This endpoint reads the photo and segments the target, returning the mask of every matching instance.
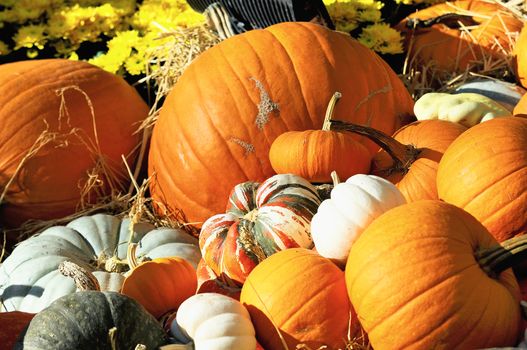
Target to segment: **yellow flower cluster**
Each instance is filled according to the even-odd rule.
[[[13,50],[26,49],[30,58],[36,57],[45,47],[51,47],[57,52],[57,56],[73,59],[79,59],[76,51],[83,42],[97,42],[111,37],[107,43],[108,51],[93,58],[88,61],[109,71],[117,73],[128,73],[134,75],[144,73],[147,68],[148,58],[150,49],[163,45],[168,39],[159,38],[160,34],[180,27],[187,27],[203,23],[204,17],[191,9],[185,0],[145,0],[141,1],[131,0],[0,0],[0,29],[4,25],[11,25],[16,31],[11,43],[0,41],[0,55],[6,55]]]
[[[89,62],[111,72],[118,73],[124,70],[132,75],[146,73],[150,64],[149,59],[152,51],[165,45],[168,40],[173,40],[173,38],[161,34],[183,27],[189,27],[202,24],[204,20],[204,16],[192,10],[184,0],[144,0],[130,20],[133,30],[129,30],[117,32],[115,37],[108,42],[108,52],[93,58]]]
[[[367,47],[377,52],[384,54],[393,54],[402,53],[402,37],[400,33],[388,25],[382,22],[381,10],[384,4],[380,1],[376,0],[322,0],[327,8],[330,15],[336,26],[337,30],[348,32],[361,29],[358,40]],[[411,0],[397,0],[400,1],[413,1]]]

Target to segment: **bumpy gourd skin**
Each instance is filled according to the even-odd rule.
[[[479,123],[502,116],[510,116],[511,114],[507,109],[497,102],[485,96],[474,93],[461,93],[457,94],[439,93],[427,93],[417,100],[414,106],[414,112],[418,120],[440,119],[458,123],[467,127],[471,127]]]
[[[135,301],[119,293],[111,292],[83,291],[60,298],[43,311],[37,314],[31,322],[14,347],[15,350],[108,350],[112,349],[109,332],[115,326],[115,343],[117,349],[133,349],[139,344],[145,345],[147,349],[156,349],[165,343],[165,332],[157,320]]]

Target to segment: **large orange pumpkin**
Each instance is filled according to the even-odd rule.
[[[335,110],[335,118],[368,125],[391,134],[406,122],[406,117],[412,114],[413,102],[405,87],[388,65],[372,51],[366,48],[346,34],[333,31],[312,23],[282,23],[260,30],[254,30],[230,38],[205,52],[190,65],[167,97],[154,129],[149,156],[149,174],[153,176],[151,188],[153,198],[166,206],[169,211],[183,209],[189,222],[202,222],[214,214],[224,210],[224,200],[235,185],[247,181],[262,181],[274,174],[268,156],[271,144],[278,135],[291,130],[321,129],[327,104],[335,90],[340,91],[343,96]],[[364,140],[372,154],[379,148],[368,140]]]
[[[514,57],[513,61],[516,77],[522,86],[527,87],[527,26],[524,25],[516,42],[514,53]]]
[[[372,129],[347,123],[334,122],[333,127],[339,130],[347,130],[364,135],[378,143],[383,149],[373,157],[370,173],[385,178],[397,186],[408,202],[426,199],[438,199],[436,180],[438,163],[448,146],[460,135],[465,131],[466,127],[459,124],[441,120],[425,120],[409,124],[398,130],[392,137]]]
[[[527,231],[527,119],[518,117],[503,117],[487,121],[470,128],[453,142],[445,152],[439,164],[437,176],[438,195],[440,199],[464,209],[478,219],[493,235],[499,242]]]
[[[405,36],[405,46],[409,53],[411,65],[426,65],[443,72],[463,71],[481,61],[505,60],[513,49],[513,42],[511,38],[511,33],[519,32],[524,23],[505,7],[493,1],[477,0],[461,0],[438,4],[413,13],[401,22],[396,28],[402,31]]]
[[[392,209],[375,220],[362,234],[352,247],[346,266],[346,283],[351,301],[374,349],[453,349],[476,349],[516,345],[521,330],[520,299],[519,287],[511,269],[501,272],[493,263],[497,260],[489,259],[486,248],[494,247],[497,243],[485,228],[471,215],[452,205],[440,201],[426,200],[411,203]]]
[[[15,227],[29,219],[51,219],[65,216],[74,212],[81,199],[81,192],[93,178],[89,173],[94,172],[100,175],[90,193],[85,193],[84,200],[92,202],[110,193],[111,189],[122,190],[130,182],[121,155],[126,157],[129,165],[133,166],[135,158],[130,156],[140,140],[140,135],[134,134],[140,122],[148,115],[148,107],[134,89],[121,78],[85,62],[57,59],[18,62],[0,65],[0,180],[0,188],[4,193],[0,214],[0,222],[8,227]]]
[[[256,332],[258,341],[267,349],[285,349],[282,340],[286,342],[289,349],[295,349],[297,345],[303,344],[314,350],[324,345],[331,349],[344,348],[348,338],[358,335],[360,328],[354,312],[350,305],[347,295],[343,272],[334,264],[314,251],[302,248],[293,248],[276,253],[259,264],[250,274],[242,288],[240,300],[249,310]]]

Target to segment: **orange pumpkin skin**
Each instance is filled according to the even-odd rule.
[[[525,94],[519,101],[517,105],[515,107],[513,111],[513,114],[516,115],[527,114],[527,94]],[[526,48],[527,50],[527,45]]]
[[[23,332],[26,327],[31,321],[35,314],[17,311],[11,312],[4,312],[0,313],[0,344],[3,349],[12,349],[19,335]]]
[[[516,42],[514,51],[513,64],[514,69],[517,79],[523,87],[527,87],[527,26],[524,25]],[[525,108],[523,113],[527,112],[527,108]]]
[[[195,294],[197,287],[197,279],[196,270],[184,259],[177,257],[172,257],[168,258],[158,258],[143,263],[137,266],[125,279],[122,288],[121,293],[134,299],[138,302],[155,317],[159,318],[167,312],[176,310],[183,301]]]
[[[350,333],[352,337],[359,332],[358,322],[347,297],[343,272],[329,260],[310,250],[302,248],[294,248],[281,251],[271,256],[259,264],[251,273],[243,285],[240,300],[248,308],[255,328],[258,341],[267,349],[284,349],[275,327],[279,329],[289,348],[294,349],[299,344],[304,344],[313,349],[326,345],[331,349],[344,348],[348,333],[348,326],[352,327]]]
[[[440,199],[464,209],[478,219],[491,233],[500,242],[527,231],[527,156],[527,119],[516,117],[504,117],[490,120],[472,127],[455,140],[444,154],[439,164],[437,176],[438,195]]]
[[[402,193],[408,202],[426,199],[438,199],[436,180],[438,164],[443,154],[450,144],[460,135],[464,132],[467,128],[459,124],[441,120],[427,120],[412,123],[398,130],[393,136],[394,139],[405,145],[411,145],[421,150],[417,158],[409,167],[408,172],[395,170],[384,171],[391,168],[394,162],[387,152],[381,151],[373,158],[371,174],[382,176],[396,185]]]
[[[85,62],[57,59],[24,61],[0,65],[0,142],[0,188],[4,188],[16,173],[15,179],[8,188],[0,214],[0,222],[8,227],[16,227],[28,219],[50,219],[63,217],[74,212],[81,199],[81,190],[90,178],[88,172],[95,168],[99,161],[104,160],[114,173],[114,188],[123,190],[128,183],[128,177],[121,155],[126,156],[129,165],[134,165],[134,158],[131,153],[140,141],[140,135],[134,135],[139,123],[148,116],[148,107],[135,90],[121,78]],[[22,162],[37,140],[47,130],[56,139],[49,142],[31,157]],[[110,192],[110,183],[103,177],[104,185],[92,191],[84,199],[91,203]],[[97,140],[101,155],[94,153],[97,146]],[[87,98],[93,108],[93,118]],[[17,167],[22,163],[22,168],[17,172]],[[94,131],[96,125],[97,138]]]
[[[203,53],[189,66],[166,99],[153,133],[149,155],[149,173],[152,177],[151,187],[152,197],[166,207],[169,213],[182,208],[189,222],[202,222],[214,214],[224,210],[224,200],[236,184],[248,181],[263,181],[274,174],[269,159],[269,149],[275,138],[286,131],[321,129],[328,100],[336,90],[342,92],[343,97],[335,111],[335,118],[370,125],[391,134],[406,122],[407,116],[413,115],[413,101],[400,80],[382,59],[346,34],[334,32],[314,23],[280,23],[262,30],[254,30],[230,38]],[[379,148],[369,141],[364,140],[372,154]]]
[[[224,283],[221,280],[210,267],[208,267],[203,259],[201,259],[198,264],[197,269],[197,290],[196,294],[205,293],[217,293],[228,296],[236,300],[240,299],[241,288],[235,285],[229,286]]]
[[[274,171],[279,174],[292,173],[300,176],[311,182],[318,183],[332,182],[330,173],[335,170],[341,178],[346,179],[356,174],[366,174],[370,171],[371,154],[367,148],[348,133],[320,130],[307,130],[305,131],[290,131],[280,135],[272,143],[269,154],[269,158]]]
[[[476,250],[493,246],[496,242],[486,229],[469,214],[454,206],[440,201],[427,200],[410,203],[390,210],[374,221],[363,233],[352,247],[346,266],[346,283],[351,301],[374,349],[474,349],[515,345],[520,333],[519,288],[511,269],[505,271],[496,279],[489,278],[478,264],[474,256]]]
[[[463,71],[485,58],[488,62],[489,58],[500,59],[506,59],[508,54],[512,51],[512,41],[509,37],[510,33],[519,32],[523,26],[523,22],[502,6],[492,1],[476,0],[462,0],[438,4],[413,13],[395,27],[405,34],[405,48],[410,51],[411,64],[432,66],[439,71],[448,72],[456,72]],[[454,13],[462,15],[470,15],[475,24],[466,24],[465,27],[469,29],[470,34],[458,28],[451,28],[442,23],[437,23],[428,28],[417,28],[414,32],[407,27],[408,18],[425,20],[435,18],[449,13]]]

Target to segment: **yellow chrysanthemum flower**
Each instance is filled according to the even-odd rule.
[[[47,40],[45,34],[46,27],[43,25],[26,25],[28,26],[21,27],[18,31],[14,36],[13,39],[15,43],[15,50],[19,49],[23,47],[27,48],[31,48],[35,47],[40,50],[42,50]]]
[[[378,23],[365,27],[362,31],[358,39],[362,44],[371,49],[382,54],[395,54],[403,52],[402,45],[402,37],[400,33],[385,23]]]
[[[6,55],[10,53],[10,50],[8,45],[4,42],[0,40],[0,56],[2,55]]]

